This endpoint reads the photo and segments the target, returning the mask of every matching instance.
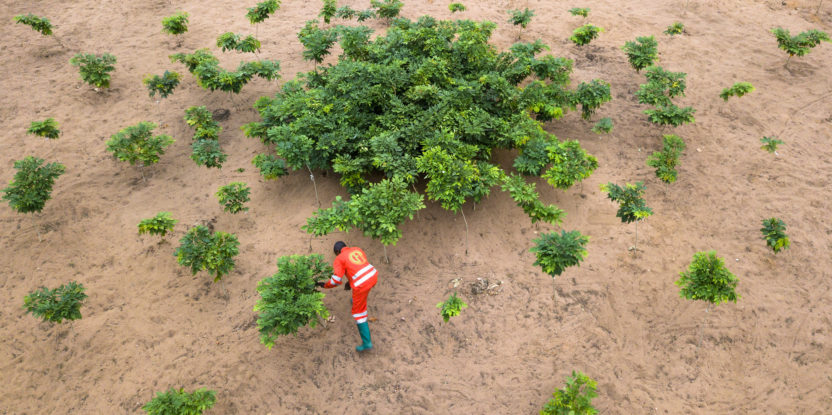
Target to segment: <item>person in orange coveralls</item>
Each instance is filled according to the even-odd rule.
[[[333,265],[333,274],[329,281],[316,283],[317,286],[328,289],[341,285],[345,276],[349,279],[344,289],[352,289],[352,315],[356,323],[363,344],[355,347],[359,352],[373,348],[368,323],[367,300],[369,292],[378,283],[377,270],[368,262],[367,257],[363,250],[357,247],[348,247],[343,241],[337,241],[333,248],[336,255]]]

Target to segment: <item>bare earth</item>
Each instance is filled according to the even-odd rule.
[[[158,391],[174,387],[215,389],[218,401],[210,414],[534,414],[575,369],[599,381],[596,406],[605,414],[832,414],[832,278],[832,145],[832,44],[826,43],[784,67],[785,57],[768,30],[781,25],[795,33],[812,28],[832,32],[832,2],[814,16],[817,1],[692,0],[683,14],[684,1],[469,1],[459,18],[492,20],[500,24],[492,43],[505,50],[519,33],[506,22],[506,9],[528,7],[537,13],[522,39],[543,39],[555,55],[575,59],[574,83],[599,77],[611,83],[614,99],[587,123],[575,111],[545,127],[562,139],[577,139],[601,164],[586,182],[562,193],[539,181],[543,199],[568,211],[563,228],[590,235],[588,260],[554,282],[532,264],[531,241],[540,230],[498,189],[475,210],[467,204],[471,248],[466,256],[463,220],[432,203],[404,227],[404,236],[384,264],[381,245],[354,232],[312,240],[313,251],[332,259],[331,244],[340,239],[364,247],[382,276],[369,301],[375,351],[358,356],[352,348],[360,339],[349,314],[348,293],[332,289],[325,300],[336,321],[279,340],[272,351],[260,345],[253,310],[257,281],[273,273],[277,256],[308,253],[309,238],[300,228],[317,206],[308,173],[296,172],[275,182],[264,182],[249,161],[264,145],[243,135],[239,126],[260,119],[250,104],[312,64],[301,59],[297,31],[318,13],[320,2],[288,1],[257,30],[264,46],[260,57],[281,60],[283,80],[270,83],[257,78],[237,96],[202,90],[182,65],[169,63],[168,54],[210,46],[228,68],[251,56],[219,52],[214,41],[221,32],[254,33],[244,14],[257,1],[37,1],[3,1],[1,5],[0,178],[4,184],[14,176],[13,161],[32,154],[67,166],[43,212],[33,219],[0,206],[0,378],[3,384],[0,414],[135,414]],[[625,41],[652,34],[660,41],[660,65],[689,74],[687,96],[678,103],[696,107],[696,123],[672,130],[687,141],[677,182],[665,190],[644,160],[660,147],[662,130],[649,124],[633,94],[645,78],[630,68],[620,48]],[[229,297],[204,274],[193,276],[171,256],[186,228],[201,221],[213,221],[216,229],[236,233],[242,243],[236,269],[226,279]],[[739,279],[740,302],[711,308],[704,327],[706,304],[680,299],[675,281],[697,251],[715,249]],[[137,168],[114,161],[103,143],[123,126],[161,119],[164,132],[178,140],[142,180]],[[72,280],[85,284],[89,296],[80,321],[54,328],[40,322],[21,309],[24,295],[42,285],[53,287]],[[192,104],[231,110],[220,139],[229,158],[223,170],[201,168],[189,159],[192,131],[181,118]],[[639,226],[638,255],[633,256],[634,226],[621,224],[598,184],[646,181],[646,200],[656,213]],[[75,52],[112,53],[118,58],[110,89],[98,94],[82,82],[69,59]],[[213,193],[232,180],[252,185],[251,211],[236,216],[222,212]],[[181,220],[168,243],[136,235],[136,223],[165,209]],[[150,99],[140,79],[167,69],[184,74],[179,90],[158,105]],[[793,247],[775,256],[760,237],[760,220],[774,216],[785,220]],[[606,31],[588,47],[577,48],[566,39],[584,20],[566,13],[570,7],[591,7],[590,21]],[[11,19],[30,12],[50,18],[67,50]],[[191,25],[181,47],[161,30],[161,18],[181,9],[190,12]],[[64,134],[53,144],[24,134],[30,121],[56,117]],[[451,18],[447,2],[406,0],[403,15]],[[435,305],[456,289],[471,307],[444,325]],[[322,203],[344,194],[334,175],[315,172]],[[738,80],[752,82],[757,91],[724,103],[717,94]],[[472,294],[470,286],[479,277],[503,283],[496,295]],[[758,149],[762,135],[776,135],[785,142],[776,155]],[[615,120],[613,134],[598,136],[589,130],[600,116]],[[685,22],[688,34],[671,38],[660,33],[675,20]],[[496,158],[507,167],[514,155],[503,151]],[[365,9],[368,1],[338,2]],[[33,222],[44,236],[39,244]],[[370,25],[383,32],[382,21]]]

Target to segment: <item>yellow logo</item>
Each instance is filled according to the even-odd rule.
[[[354,251],[349,254],[348,259],[354,264],[359,265],[363,264],[367,262],[366,258],[362,252],[360,251]]]

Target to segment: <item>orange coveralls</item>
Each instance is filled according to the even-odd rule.
[[[345,276],[350,279],[353,295],[352,308],[351,312],[357,324],[367,322],[368,318],[367,309],[367,298],[370,291],[377,282],[377,270],[367,261],[367,257],[363,250],[357,247],[344,247],[334,261],[333,266],[334,273],[330,279],[324,286],[326,288],[332,288],[341,285]]]

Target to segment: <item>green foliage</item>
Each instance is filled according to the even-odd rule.
[[[238,253],[239,243],[235,235],[223,232],[216,232],[212,234],[210,228],[200,225],[190,229],[180,240],[180,246],[174,253],[179,264],[189,267],[193,275],[203,270],[214,276],[214,282],[219,281],[232,270],[235,264],[234,258]]]
[[[745,82],[738,82],[728,88],[723,89],[719,96],[725,101],[728,101],[729,97],[734,96],[741,97],[744,95],[754,91],[755,89],[751,83]]]
[[[589,11],[590,13],[590,8],[571,8],[570,10],[569,8],[569,13],[573,16],[580,16],[585,18],[588,17]]]
[[[772,153],[776,153],[777,148],[779,144],[783,144],[784,142],[778,139],[774,136],[770,137],[765,136],[759,140],[763,144],[760,148]]]
[[[53,34],[52,30],[53,26],[47,18],[40,17],[30,13],[26,15],[18,15],[13,18],[16,23],[23,24],[29,26],[34,30],[40,33],[45,36],[48,36]]]
[[[790,247],[790,241],[785,232],[786,226],[784,222],[777,218],[770,218],[762,221],[763,226],[760,230],[763,235],[763,239],[766,240],[767,246],[773,250],[775,254]]]
[[[204,166],[208,168],[221,168],[223,163],[227,160],[227,155],[222,152],[218,141],[210,139],[197,139],[192,144],[192,153],[190,157],[196,164]]]
[[[14,162],[14,168],[18,170],[7,188],[2,189],[3,195],[2,200],[8,201],[11,208],[20,213],[40,212],[50,198],[55,179],[65,172],[65,166],[59,163],[50,163],[43,165],[44,159],[28,156],[23,159]]]
[[[304,47],[303,56],[304,60],[312,60],[317,64],[322,62],[325,57],[330,54],[330,49],[334,44],[338,38],[338,34],[336,30],[332,29],[319,29],[317,20],[312,20],[307,22],[298,34],[298,38]]]
[[[358,60],[362,60],[366,58],[369,52],[368,47],[370,41],[370,37],[373,31],[369,28],[365,26],[342,26],[340,25],[335,28],[338,37],[340,38],[340,45],[344,53],[342,57]]]
[[[616,216],[620,218],[623,223],[629,223],[641,220],[653,214],[652,209],[647,206],[643,197],[645,190],[645,186],[642,181],[634,184],[626,183],[624,187],[619,186],[613,183],[609,183],[601,185],[601,190],[606,193],[609,199],[620,204]]]
[[[645,110],[644,113],[648,115],[649,121],[658,125],[670,125],[676,127],[688,123],[692,123],[695,121],[694,114],[696,110],[690,107],[681,108],[673,104],[665,106],[660,106],[653,110]]]
[[[241,39],[241,35],[231,32],[227,32],[220,35],[217,39],[217,47],[220,47],[223,52],[230,50],[235,50],[241,52],[248,53],[259,52],[261,45],[260,41],[250,35],[247,36]]]
[[[540,413],[542,415],[593,415],[599,413],[591,404],[592,399],[597,397],[596,389],[598,384],[586,375],[581,372],[572,371],[572,375],[566,378],[566,386],[562,389],[556,390],[553,395],[553,398],[549,400]]]
[[[449,9],[452,13],[465,11],[467,9],[466,8],[463,4],[459,3],[450,3],[448,7]]]
[[[508,10],[510,17],[508,22],[516,26],[521,26],[524,30],[530,22],[532,17],[534,16],[534,11],[527,8],[524,10],[518,10],[520,9],[512,10]]]
[[[575,183],[589,177],[598,166],[597,159],[581,148],[577,140],[567,140],[547,148],[552,166],[541,177],[545,178],[549,184],[557,188],[565,190],[569,188]]]
[[[351,6],[342,6],[337,9],[335,13],[335,17],[343,19],[351,19],[356,16],[358,12],[350,7]]]
[[[329,25],[331,18],[335,16],[337,12],[336,4],[336,0],[323,0],[323,6],[318,16],[323,18],[324,22]]]
[[[247,211],[248,207],[243,206],[246,202],[250,201],[249,195],[251,189],[244,182],[233,182],[225,186],[221,186],[216,194],[220,204],[223,206],[223,210],[233,214],[242,211]]]
[[[146,76],[143,80],[144,85],[147,87],[151,98],[155,97],[156,92],[160,94],[161,98],[167,98],[179,84],[181,77],[179,73],[166,71],[161,77],[157,75],[149,76],[151,75]]]
[[[148,415],[202,415],[203,412],[213,407],[216,401],[216,392],[202,388],[198,389],[191,393],[185,392],[183,387],[178,390],[172,388],[165,392],[157,392],[157,394],[152,400],[145,404],[142,408]]]
[[[778,43],[778,47],[788,53],[790,57],[795,55],[799,56],[803,56],[809,53],[811,49],[823,42],[830,42],[830,38],[827,33],[814,29],[801,33],[795,36],[791,36],[788,30],[778,27],[771,30],[775,37]]]
[[[715,305],[730,301],[736,302],[740,297],[735,291],[738,280],[725,266],[723,259],[716,256],[716,251],[695,253],[692,262],[686,271],[680,273],[681,278],[674,283],[680,287],[680,297],[692,300],[703,300]]]
[[[541,221],[555,225],[561,225],[565,212],[554,205],[546,205],[540,201],[539,194],[534,183],[527,183],[520,175],[506,176],[503,180],[502,189],[508,192],[512,198],[523,210],[529,217],[533,224],[539,221]]]
[[[187,124],[195,128],[196,132],[194,139],[208,139],[217,140],[218,136],[222,129],[217,122],[213,120],[213,114],[204,106],[193,106],[186,109],[184,119]]]
[[[58,123],[52,118],[48,118],[43,121],[32,121],[29,128],[26,133],[32,134],[49,139],[56,139],[60,136],[60,131],[58,128]]]
[[[188,29],[189,18],[188,20],[189,13],[182,11],[162,19],[163,32],[173,35],[179,35],[184,34]]]
[[[142,122],[133,126],[128,126],[112,136],[107,142],[107,150],[113,153],[115,157],[121,161],[127,161],[132,165],[138,162],[145,166],[157,163],[164,153],[167,146],[171,145],[174,141],[169,135],[163,135],[153,136],[153,129],[156,128],[156,124],[149,122]]]
[[[585,248],[589,240],[588,236],[584,236],[578,231],[573,231],[567,232],[564,230],[559,234],[555,232],[541,234],[540,238],[534,239],[535,246],[530,249],[536,256],[536,260],[533,264],[541,267],[543,271],[553,277],[560,276],[569,266],[579,266],[580,262],[585,259],[587,252]]]
[[[672,105],[671,98],[685,95],[686,84],[685,80],[686,74],[682,72],[672,72],[664,70],[662,67],[653,65],[647,68],[645,75],[648,82],[641,85],[636,95],[640,103],[658,106],[667,106]]]
[[[158,235],[164,238],[168,232],[172,232],[178,220],[173,219],[169,212],[160,212],[152,218],[142,220],[138,225],[138,231],[139,235],[150,233],[150,235]]]
[[[596,133],[596,134],[609,133],[613,130],[614,124],[611,118],[602,118],[593,126],[592,131]]]
[[[643,69],[652,65],[658,56],[657,42],[652,35],[647,37],[637,37],[635,41],[627,41],[622,48],[627,55],[628,60],[633,68],[638,72]]]
[[[686,148],[684,141],[679,137],[675,135],[663,135],[663,149],[659,152],[655,152],[647,159],[646,164],[656,169],[655,174],[660,180],[666,183],[672,183],[676,181],[677,177],[676,167],[678,164],[678,159],[682,152]]]
[[[550,161],[550,153],[549,148],[558,146],[560,142],[546,135],[530,139],[521,149],[520,153],[514,161],[514,168],[521,173],[528,176],[540,176]]]
[[[590,24],[587,24],[577,28],[573,31],[573,35],[569,38],[572,42],[579,46],[585,45],[589,43],[596,38],[597,38],[600,33],[604,31],[604,29]]]
[[[277,273],[258,282],[257,290],[261,297],[254,307],[254,311],[259,313],[257,323],[261,343],[271,350],[275,341],[280,335],[296,334],[299,328],[308,325],[314,328],[317,324],[317,318],[325,319],[330,315],[322,301],[325,295],[315,290],[315,283],[329,278],[333,271],[331,266],[325,262],[321,255],[315,254],[306,256],[299,255],[283,256],[277,259]]]
[[[581,115],[584,120],[589,120],[594,113],[602,104],[611,100],[610,85],[604,81],[598,80],[592,80],[590,83],[582,82],[578,87],[574,96],[575,103],[580,104],[582,112]]]
[[[666,30],[662,33],[668,34],[666,35],[673,36],[679,34],[683,34],[685,30],[684,25],[682,22],[674,22],[672,25],[668,26]]]
[[[443,302],[439,302],[436,307],[440,309],[440,313],[445,323],[448,323],[451,317],[458,316],[463,308],[466,308],[468,305],[464,302],[458,297],[457,297],[455,291],[447,300]]]
[[[54,289],[50,289],[43,287],[24,296],[24,306],[26,313],[30,313],[46,322],[60,324],[64,320],[74,321],[82,318],[80,308],[87,297],[84,286],[76,282],[72,281],[65,285],[61,285]]]
[[[289,173],[288,172],[286,164],[284,160],[271,155],[259,154],[252,159],[252,164],[260,170],[260,174],[267,180],[276,179]]]
[[[100,88],[109,88],[110,74],[108,73],[115,69],[116,57],[107,53],[100,56],[93,54],[85,54],[79,53],[69,60],[73,66],[78,66],[82,80],[95,87]]]
[[[367,20],[377,18],[375,10],[371,9],[366,9],[364,10],[358,11],[357,16],[357,20],[358,22],[362,22]]]
[[[267,0],[257,4],[255,7],[247,9],[246,18],[253,24],[261,23],[277,10],[280,5],[280,0]]]
[[[239,93],[244,85],[248,83],[255,75],[269,81],[279,78],[280,67],[278,61],[263,60],[248,62],[241,62],[236,71],[227,71],[219,66],[219,60],[207,49],[200,49],[191,54],[181,53],[170,55],[171,61],[185,64],[188,69],[197,79],[197,84],[204,88],[212,91],[219,90],[226,92]],[[257,41],[252,37],[252,43],[239,47],[246,51],[257,46]]]
[[[389,20],[398,17],[401,10],[403,6],[403,2],[399,0],[371,0],[371,5],[375,10],[376,15],[380,18],[384,18]]]

